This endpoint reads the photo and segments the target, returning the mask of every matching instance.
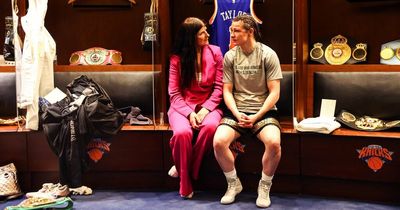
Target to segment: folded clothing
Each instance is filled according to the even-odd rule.
[[[297,125],[295,121],[295,126],[296,130],[303,132],[315,132],[319,133],[328,134],[335,130],[341,126],[340,123],[336,122],[334,117],[330,118],[324,117],[318,117],[314,118],[307,118],[298,123]]]
[[[149,125],[153,124],[152,120],[151,120],[147,117],[143,116],[139,107],[131,107],[131,112],[129,113],[128,114],[126,118],[127,122],[129,120],[130,125]]]

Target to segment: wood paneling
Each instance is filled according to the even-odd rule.
[[[0,166],[6,165],[13,162],[18,171],[24,172],[28,171],[27,150],[26,139],[26,135],[25,133],[5,132],[6,133],[0,132]]]
[[[91,47],[103,47],[107,49],[114,49],[122,52],[123,60],[123,64],[152,64],[152,52],[143,50],[140,40],[144,22],[144,13],[149,11],[150,1],[141,1],[133,7],[125,8],[77,8],[67,5],[67,1],[49,1],[45,23],[46,27],[57,43],[57,60],[58,64],[68,64],[70,55],[75,51],[84,50]],[[159,57],[156,57],[156,63],[160,63]],[[155,56],[159,56],[158,52]]]
[[[117,172],[122,171],[150,171],[154,172],[163,170],[163,153],[162,136],[161,132],[151,131],[124,131],[126,132],[121,132],[112,138],[110,147],[111,151],[105,154],[99,162],[91,165],[91,171],[113,171]]]
[[[292,0],[282,0],[280,1],[265,1],[265,3],[254,3],[254,9],[256,14],[263,22],[260,29],[263,38],[263,42],[276,51],[280,59],[281,63],[286,64],[292,63],[292,16],[291,18],[292,10]],[[174,37],[181,23],[186,17],[190,17],[192,16],[201,18],[207,23],[214,10],[214,4],[203,4],[198,0],[173,0],[171,4],[171,15],[172,19],[171,21],[172,37]]]
[[[321,134],[303,134],[301,138],[301,171],[302,175],[320,177],[352,180],[382,182],[400,183],[399,176],[400,178],[400,160],[394,155],[400,153],[400,150],[398,146],[398,139],[349,136],[328,136]],[[366,162],[359,158],[359,153],[356,151],[370,145],[379,145],[394,153],[392,160],[384,163],[381,169],[376,172],[369,168]]]
[[[328,0],[330,1],[310,0],[310,19],[309,17],[310,30],[309,43],[328,41],[334,36],[340,34],[348,38],[352,38],[357,42],[363,42],[368,44],[368,51],[367,60],[369,64],[379,63],[379,56],[381,44],[398,39],[399,39],[400,29],[398,25],[400,2],[392,1],[355,2]]]
[[[27,150],[29,169],[32,172],[53,172],[58,171],[58,160],[57,156],[53,153],[48,144],[46,137],[43,132],[37,131],[32,131],[27,134],[27,146],[29,149]]]

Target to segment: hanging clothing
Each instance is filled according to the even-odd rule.
[[[214,0],[214,12],[212,16],[209,21],[209,23],[211,26],[211,39],[210,43],[216,45],[220,47],[223,55],[229,50],[230,42],[230,35],[229,28],[232,22],[232,19],[239,15],[248,14],[252,16],[260,25],[263,22],[258,18],[257,18],[253,9],[253,4],[254,0]]]
[[[25,38],[23,42],[23,48],[21,52],[21,44],[18,35],[15,36],[16,44],[16,64],[17,96],[17,103],[19,108],[27,109],[26,120],[26,128],[37,131],[39,123],[39,104],[38,106],[39,96],[46,96],[54,87],[54,73],[53,64],[56,52],[56,45],[54,40],[44,25],[44,21],[47,9],[48,0],[29,0],[28,3],[29,6],[27,14],[21,18],[21,24],[25,34]],[[16,0],[12,0],[14,23],[14,31],[17,35],[18,18],[17,16],[18,10]]]

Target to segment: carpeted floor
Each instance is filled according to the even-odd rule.
[[[243,192],[237,196],[236,202],[230,205],[220,205],[219,200],[224,192],[196,192],[195,196],[190,200],[185,200],[179,197],[178,192],[132,192],[110,191],[96,191],[92,196],[72,196],[74,203],[74,209],[81,210],[107,210],[111,209],[122,210],[166,210],[179,209],[220,210],[224,209],[235,210],[239,210],[260,209],[255,206],[256,193],[251,193]],[[271,196],[272,204],[269,210],[285,210],[289,209],[302,210],[359,210],[399,210],[400,206],[385,204],[374,203],[336,199],[309,196],[286,194],[274,194]],[[6,206],[15,205],[22,201],[23,197],[19,199],[10,201],[4,203],[0,203],[0,209],[4,209]]]

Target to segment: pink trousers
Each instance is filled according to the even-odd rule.
[[[212,150],[212,143],[215,131],[219,124],[222,114],[222,110],[215,110],[209,113],[204,119],[201,125],[196,139],[193,139],[193,135],[195,131],[191,128],[189,120],[184,116],[171,109],[168,113],[170,125],[173,131],[173,135],[170,141],[170,145],[174,162],[180,178],[180,188],[179,192],[181,196],[188,196],[193,190],[191,180],[194,179],[194,180],[198,179],[198,174],[204,154]]]

